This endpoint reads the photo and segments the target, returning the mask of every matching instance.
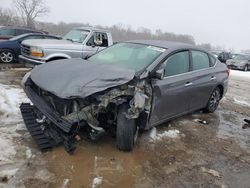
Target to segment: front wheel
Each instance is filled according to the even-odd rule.
[[[219,88],[217,88],[219,87],[215,88],[210,97],[207,105],[205,109],[205,112],[212,113],[217,109],[221,98],[221,92]]]
[[[116,144],[118,149],[124,151],[131,151],[133,148],[137,138],[138,133],[138,129],[136,125],[136,120],[134,119],[128,119],[126,116],[126,112],[128,111],[129,107],[129,105],[127,104],[122,104],[119,108],[117,117],[117,121],[116,140]]]
[[[2,50],[0,53],[0,62],[5,63],[13,63],[14,61],[14,55],[12,51],[8,50]]]

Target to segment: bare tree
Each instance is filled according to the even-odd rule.
[[[8,9],[4,9],[0,7],[0,25],[21,25],[21,20],[19,18],[12,10]]]
[[[45,4],[45,0],[13,0],[13,3],[17,10],[25,25],[28,27],[34,28],[35,26],[35,19],[42,16],[46,15],[49,11],[49,9]]]

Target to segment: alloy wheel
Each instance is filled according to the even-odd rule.
[[[220,92],[217,88],[216,90],[214,90],[210,99],[209,104],[210,109],[214,110],[215,109],[218,107],[220,99]]]
[[[8,63],[12,62],[14,58],[12,53],[8,51],[3,51],[2,53],[1,51],[0,58],[3,63]]]

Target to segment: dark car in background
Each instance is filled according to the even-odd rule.
[[[42,34],[36,33],[30,33],[28,34],[23,34],[12,38],[8,40],[0,41],[0,63],[12,63],[16,61],[21,53],[21,42],[25,40],[32,39],[60,39],[60,38],[55,36]]]
[[[86,137],[94,140],[105,132],[115,135],[117,148],[124,151],[132,150],[137,138],[138,130],[147,130],[155,126],[172,119],[199,110],[203,110],[210,113],[215,111],[227,90],[229,71],[226,65],[217,60],[213,55],[199,48],[185,44],[160,41],[151,41],[137,40],[139,41],[122,42],[107,48],[94,55],[86,60],[76,59],[59,60],[37,66],[23,78],[22,84],[25,92],[34,105],[25,102],[20,106],[25,124],[40,148],[46,150],[60,143],[64,144],[66,150],[70,153],[74,151],[73,143],[77,137]]]
[[[218,55],[217,59],[218,58],[221,62],[226,63],[226,61],[233,58],[232,54],[229,52],[222,52]]]
[[[22,27],[6,26],[0,26],[0,39],[3,40],[7,40],[15,36],[16,36],[28,33],[33,33],[48,34],[47,32],[43,31],[41,31],[33,29]]]
[[[228,67],[232,69],[236,69],[246,71],[250,70],[250,55],[238,54],[236,54],[233,59],[227,60],[226,63]]]

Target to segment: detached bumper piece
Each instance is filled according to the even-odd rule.
[[[41,151],[45,152],[52,149],[54,145],[53,144],[49,137],[46,135],[44,133],[41,127],[36,121],[36,117],[33,110],[33,106],[32,106],[28,103],[22,103],[20,107],[21,113],[25,124],[28,130],[38,146]]]

